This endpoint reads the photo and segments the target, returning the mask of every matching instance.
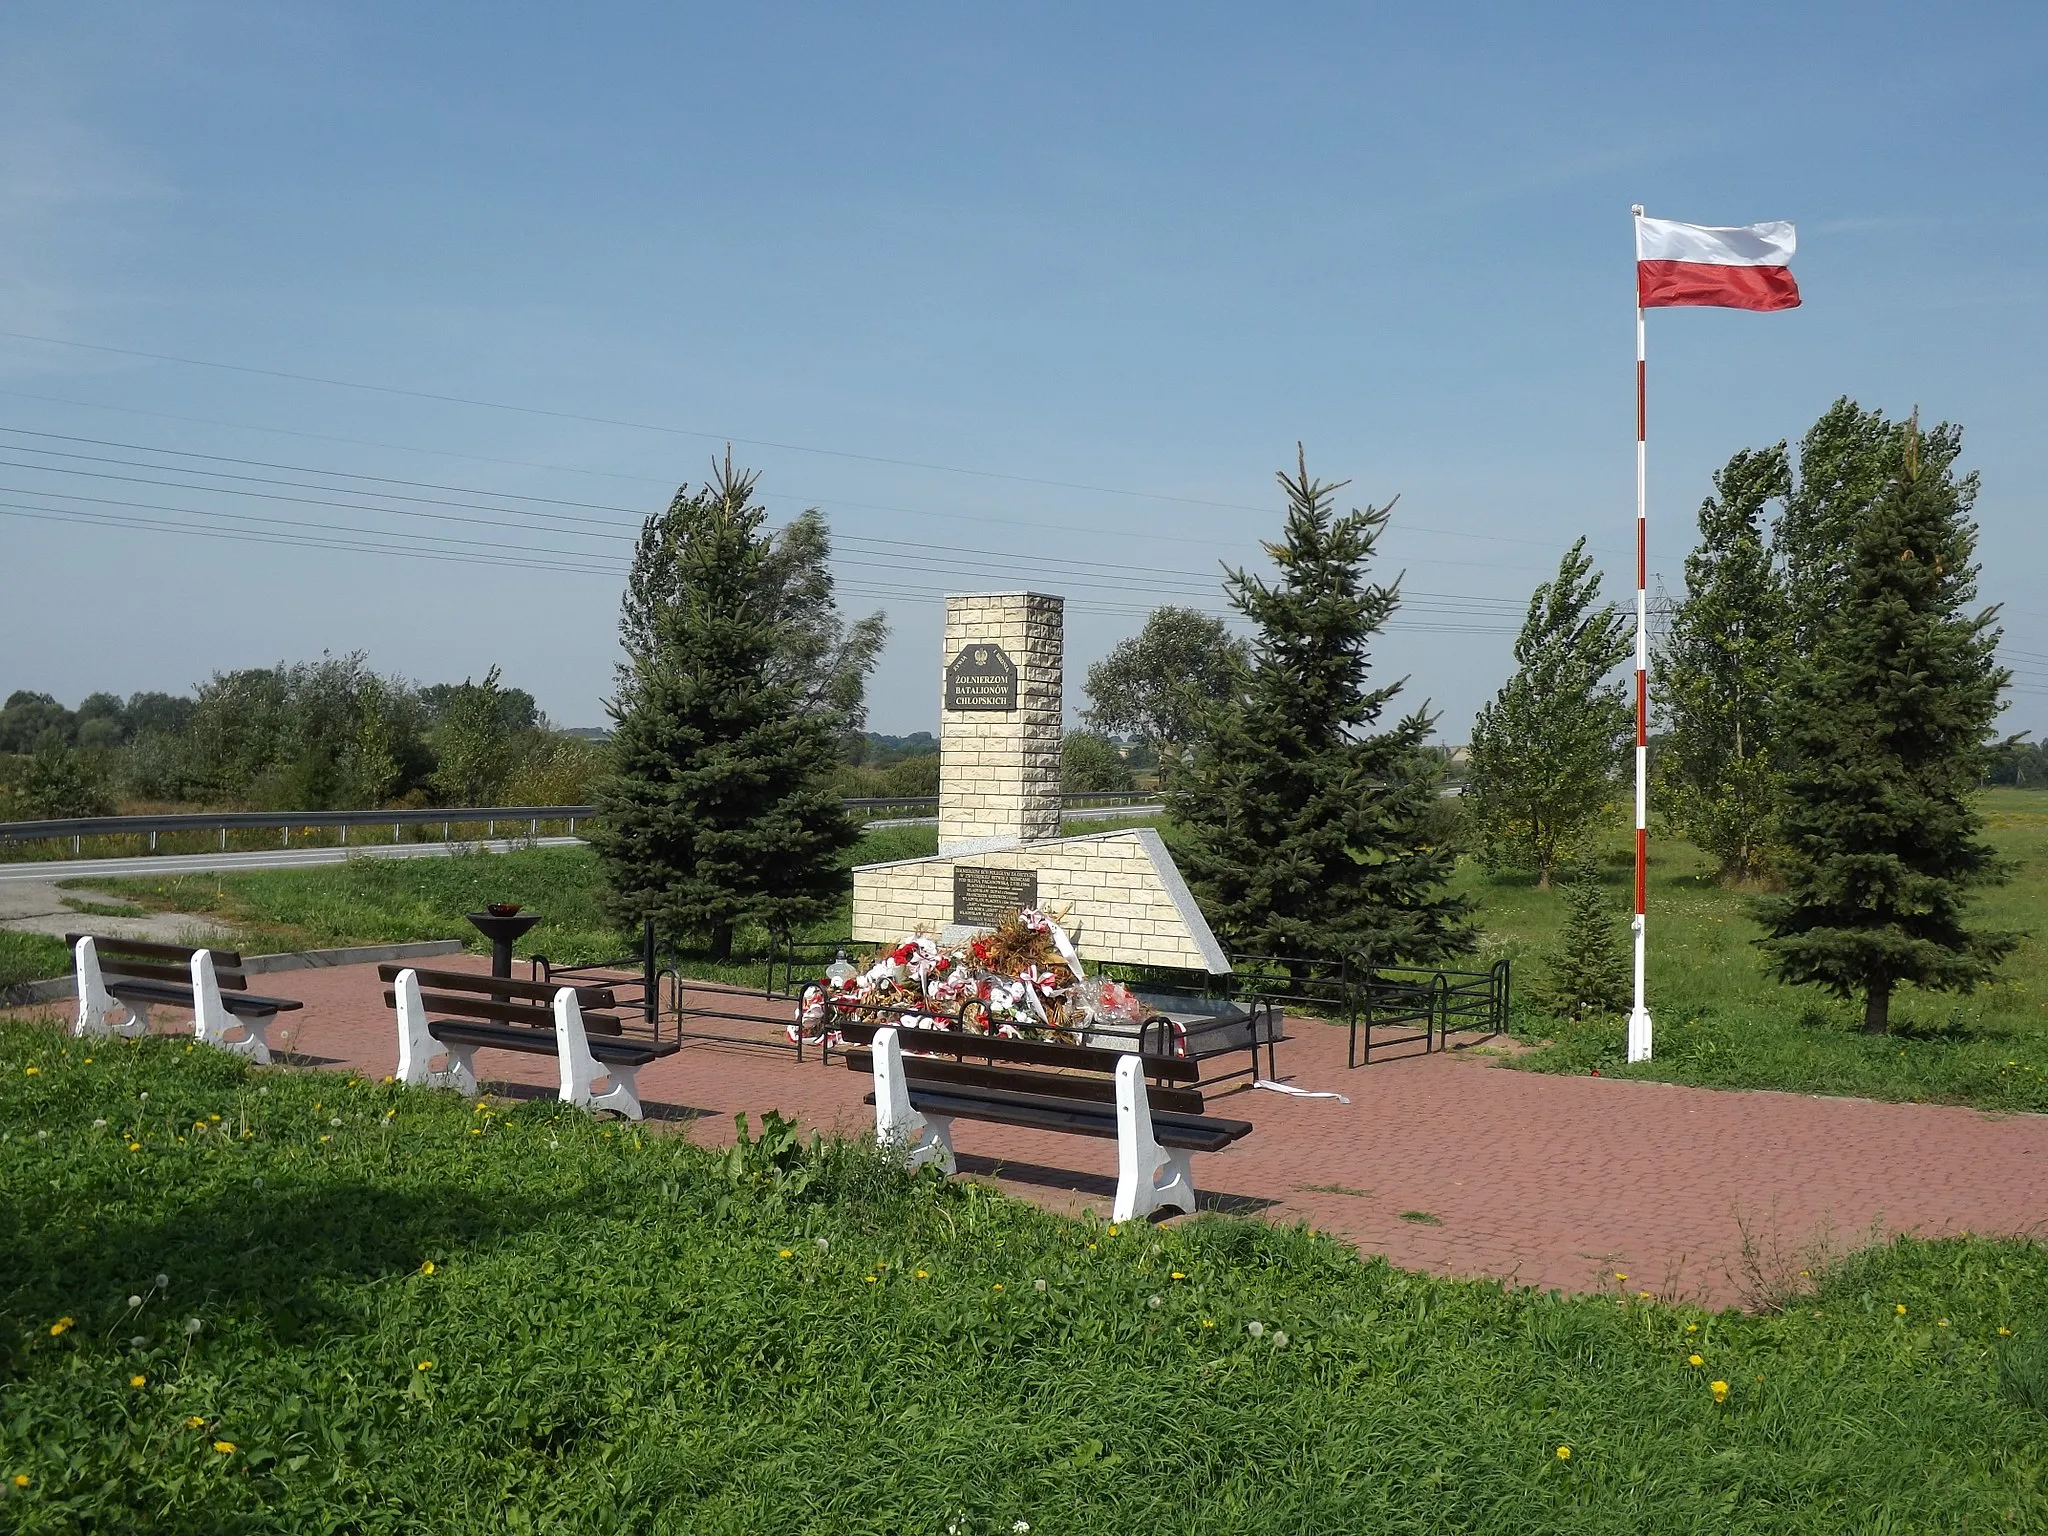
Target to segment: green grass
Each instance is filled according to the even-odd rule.
[[[1892,1037],[1860,1034],[1860,1005],[1770,980],[1752,941],[1762,932],[1747,914],[1751,896],[1718,886],[1705,859],[1686,843],[1653,842],[1648,989],[1655,1030],[1655,1060],[1633,1068],[1624,1064],[1624,1026],[1618,1018],[1571,1025],[1542,1016],[1528,1001],[1517,1003],[1517,1032],[1555,1042],[1515,1063],[1538,1070],[1644,1077],[1724,1088],[1769,1088],[1823,1094],[1968,1103],[1992,1109],[2048,1111],[2048,859],[2048,794],[1996,789],[1983,796],[1990,840],[2015,869],[2009,882],[1981,893],[1975,919],[1985,926],[2029,932],[1996,983],[1966,997],[1904,989],[1894,1000]],[[1528,878],[1491,878],[1468,863],[1459,884],[1480,902],[1487,957],[1512,954],[1519,998],[1526,1001],[1562,919],[1562,893],[1535,891]],[[1629,903],[1633,855],[1617,846],[1608,851],[1605,868],[1618,912]]]
[[[0,1523],[12,1530],[934,1532],[1330,1531],[1817,1532],[2040,1529],[2048,1525],[2038,1339],[2048,1327],[2048,1255],[2024,1242],[1903,1241],[1844,1262],[1793,1312],[1762,1318],[1420,1277],[1306,1231],[1220,1218],[1110,1232],[964,1183],[902,1178],[850,1145],[729,1171],[727,1158],[547,1103],[478,1111],[452,1096],[309,1073],[267,1072],[173,1041],[74,1043],[38,1026],[0,1026],[0,1312]]]
[[[64,975],[70,968],[70,952],[59,937],[0,928],[0,989],[21,983]]]

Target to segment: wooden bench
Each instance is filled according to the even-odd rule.
[[[640,1068],[679,1049],[677,1042],[628,1037],[619,1014],[583,1011],[617,1006],[609,987],[559,985],[474,974],[383,964],[378,977],[388,983],[383,999],[395,1009],[398,1032],[398,1080],[410,1084],[446,1084],[474,1098],[478,1090],[473,1057],[481,1048],[557,1057],[561,1101],[596,1109],[610,1109],[636,1120],[644,1117],[635,1082]],[[437,1072],[427,1065],[439,1048],[447,1052],[447,1065]],[[599,1078],[609,1078],[609,1088],[599,1093],[592,1087]]]
[[[301,1001],[248,993],[240,953],[97,935],[66,934],[66,942],[73,947],[79,1006],[73,1034],[139,1036],[150,1033],[150,1007],[160,1004],[190,1010],[194,1016],[194,1040],[241,1054],[260,1066],[271,1060],[266,1031],[277,1013],[302,1008]],[[227,1038],[237,1025],[243,1033],[240,1039]],[[126,1013],[125,1021],[115,1021],[116,1008]]]
[[[965,1118],[1107,1139],[1118,1143],[1118,1179],[1111,1219],[1131,1221],[1164,1207],[1195,1210],[1191,1154],[1221,1151],[1254,1129],[1248,1122],[1209,1116],[1199,1087],[1200,1063],[1186,1058],[1147,1056],[1077,1045],[1006,1038],[965,1032],[851,1022],[843,1027],[848,1068],[872,1073],[877,1141],[901,1150],[911,1168],[934,1161],[950,1174],[954,1168],[952,1121]]]

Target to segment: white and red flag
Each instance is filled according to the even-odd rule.
[[[1797,246],[1794,224],[1780,221],[1737,227],[1707,227],[1639,216],[1636,220],[1639,307],[1709,306],[1773,312],[1800,305],[1798,286],[1788,266]]]

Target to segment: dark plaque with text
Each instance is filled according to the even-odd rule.
[[[1037,871],[996,868],[956,866],[953,875],[953,923],[960,926],[993,927],[1025,908],[1037,905]]]
[[[1018,677],[1016,666],[1000,647],[992,644],[972,644],[963,648],[948,666],[946,674],[945,707],[953,711],[988,711],[1009,712],[1017,709]]]

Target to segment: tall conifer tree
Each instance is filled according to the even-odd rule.
[[[736,926],[751,921],[773,928],[814,920],[829,911],[847,882],[837,857],[856,836],[830,783],[848,710],[845,699],[821,708],[813,695],[817,669],[790,665],[792,642],[777,593],[775,552],[752,494],[756,476],[734,471],[729,456],[706,487],[678,492],[667,512],[648,520],[639,539],[623,605],[620,634],[627,654],[609,710],[615,723],[613,775],[599,786],[592,840],[603,864],[613,915],[630,924],[652,916],[662,931],[704,939],[718,959],[730,955]]]
[[[1656,695],[1668,729],[1659,758],[1658,786],[1667,812],[1683,833],[1718,861],[1723,880],[1748,880],[1763,875],[1775,840],[1780,782],[1773,727],[1774,705],[1793,641],[1789,594],[1763,525],[1767,507],[1792,495],[1792,475],[1785,443],[1739,452],[1715,475],[1715,493],[1699,511],[1700,543],[1685,563],[1687,594],[1674,610],[1670,635],[1658,659]]]
[[[1372,584],[1365,576],[1390,509],[1369,507],[1338,517],[1332,498],[1341,487],[1312,480],[1301,455],[1297,476],[1278,476],[1289,505],[1282,541],[1263,546],[1279,568],[1273,583],[1236,569],[1225,583],[1232,604],[1257,626],[1251,660],[1225,700],[1206,708],[1193,757],[1176,782],[1172,806],[1187,835],[1182,851],[1206,917],[1235,950],[1332,960],[1365,950],[1380,964],[1434,961],[1470,946],[1465,902],[1444,890],[1456,857],[1434,829],[1438,771],[1422,747],[1434,720],[1424,709],[1408,714],[1389,730],[1373,730],[1402,686],[1368,687],[1371,643],[1399,604],[1398,586]]]
[[[1966,612],[1976,598],[1974,475],[1958,481],[1949,471],[1960,436],[1948,427],[1922,437],[1913,423],[1900,434],[1898,467],[1859,521],[1844,527],[1825,623],[1812,624],[1813,646],[1794,663],[1779,729],[1788,761],[1784,821],[1786,893],[1757,903],[1767,935],[1759,941],[1780,978],[1863,999],[1866,1032],[1887,1032],[1891,999],[1901,983],[1960,992],[1985,981],[2019,936],[1967,927],[1963,915],[1970,891],[2000,873],[1970,797],[1987,758],[1987,740],[2009,675],[1995,663],[1995,609]]]

